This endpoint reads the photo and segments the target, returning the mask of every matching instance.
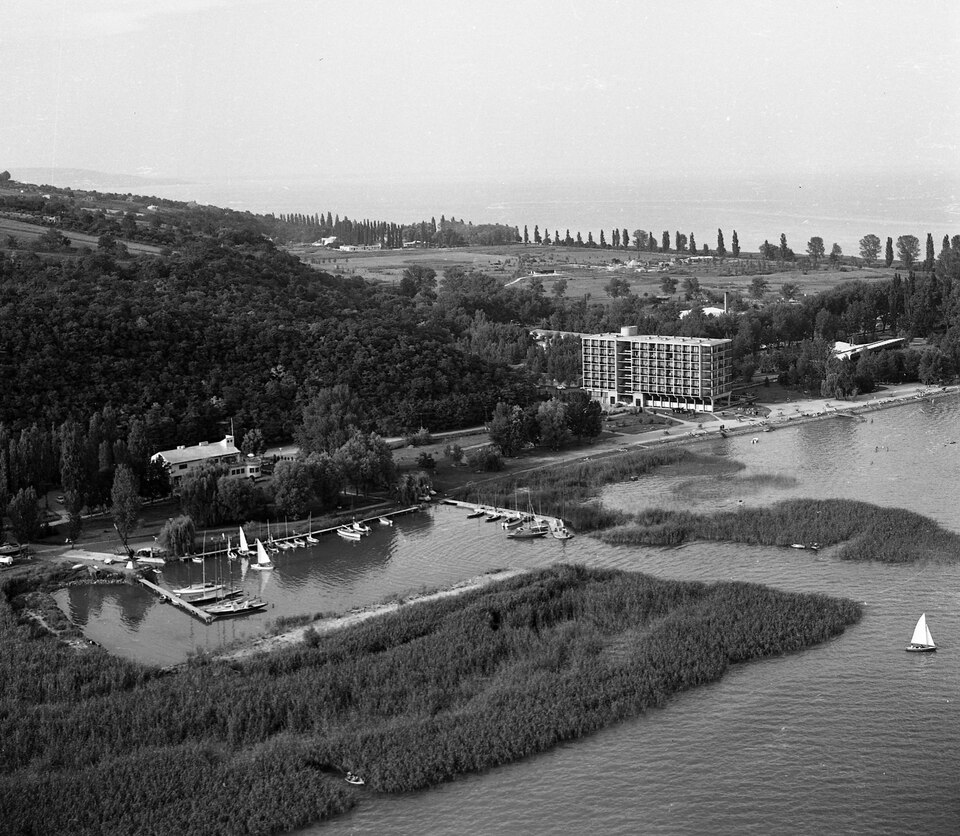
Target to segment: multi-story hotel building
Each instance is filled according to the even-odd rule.
[[[639,335],[635,326],[621,328],[620,333],[586,335],[582,337],[583,389],[606,407],[618,404],[630,404],[642,407],[677,408],[711,413],[723,398],[729,406],[732,387],[731,356],[732,341],[728,339]]]

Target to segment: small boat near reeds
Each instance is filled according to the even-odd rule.
[[[351,771],[346,773],[345,781],[349,784],[356,786],[361,786],[365,785],[364,779],[360,776],[356,774]]]
[[[336,529],[338,536],[345,539],[359,541],[363,536],[361,532],[349,526],[344,525]]]
[[[362,535],[367,535],[371,533],[372,529],[367,525],[365,523],[354,520],[351,525],[352,529],[358,532]]]
[[[394,521],[388,517],[382,516],[378,518],[379,525],[386,527],[394,527]]]
[[[267,603],[258,598],[245,598],[241,600],[233,600],[225,601],[203,608],[206,613],[214,618],[220,618],[245,615],[264,610],[268,607]]]
[[[913,633],[910,643],[905,649],[908,652],[932,652],[937,650],[937,649],[926,621],[925,612],[920,616]]]
[[[568,540],[573,538],[574,534],[568,530],[561,520],[559,523],[551,528],[551,533],[554,538],[560,540]]]
[[[549,526],[544,524],[536,523],[527,526],[523,526],[507,532],[506,537],[510,539],[532,539],[546,536],[549,532]]]

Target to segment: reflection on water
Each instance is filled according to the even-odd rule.
[[[661,709],[524,761],[463,778],[429,792],[390,796],[362,793],[356,810],[344,818],[306,829],[308,833],[505,833],[550,834],[601,829],[613,833],[953,833],[960,816],[960,675],[960,566],[856,564],[838,561],[832,548],[820,552],[699,542],[672,549],[609,546],[585,536],[571,540],[506,541],[499,526],[465,518],[465,511],[441,506],[405,517],[356,543],[330,535],[312,549],[280,553],[273,573],[249,572],[241,583],[272,603],[267,613],[204,625],[137,588],[110,586],[64,589],[57,599],[90,637],[125,655],[163,664],[180,660],[193,647],[213,648],[257,634],[277,615],[343,611],[401,593],[449,585],[497,567],[537,567],[563,560],[705,582],[734,579],[847,597],[864,603],[864,620],[837,639],[800,653],[732,668],[720,682],[678,696]],[[711,509],[804,496],[845,497],[917,511],[960,533],[960,442],[960,399],[950,397],[875,413],[864,421],[830,420],[763,433],[756,445],[741,437],[707,442],[701,447],[747,465],[733,477],[653,476],[604,489],[604,502],[630,510],[653,504]],[[919,614],[925,611],[941,651],[928,657],[902,652]],[[166,569],[166,585],[185,583],[197,574],[191,563]]]
[[[279,552],[273,572],[242,572],[239,561],[205,562],[206,577],[220,576],[271,603],[266,612],[205,626],[138,587],[77,587],[57,593],[60,604],[87,635],[113,651],[164,665],[181,660],[194,648],[215,649],[227,641],[256,635],[277,616],[340,612],[378,602],[388,596],[447,586],[495,568],[541,566],[560,559],[636,568],[615,549],[581,536],[566,544],[552,540],[507,542],[499,525],[466,519],[463,511],[439,505],[426,512],[397,517],[395,527],[373,526],[372,534],[357,541],[343,540],[331,532],[312,548]],[[697,448],[745,465],[744,469],[715,472],[701,478],[668,469],[602,490],[605,504],[629,511],[653,505],[704,511],[734,508],[739,504],[764,504],[794,497],[849,497],[882,505],[901,506],[931,517],[960,533],[960,444],[949,442],[960,440],[960,397],[921,402],[867,415],[864,420],[838,419],[788,426],[760,435],[756,445],[744,436],[706,441]],[[201,567],[189,562],[167,566],[162,583],[170,588],[201,580]],[[669,561],[682,558],[682,551],[670,553]]]

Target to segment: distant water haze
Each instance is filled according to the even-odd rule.
[[[960,234],[960,179],[921,175],[879,176],[860,174],[787,178],[723,178],[537,179],[449,179],[442,182],[391,180],[387,181],[290,179],[201,182],[157,189],[157,194],[259,212],[316,214],[320,212],[407,223],[442,215],[479,223],[501,223],[528,228],[532,239],[534,225],[553,236],[555,232],[598,236],[604,230],[609,244],[612,228],[653,231],[659,239],[663,231],[693,233],[699,246],[717,247],[717,229],[722,229],[728,251],[734,229],[744,250],[756,251],[765,239],[778,244],[781,232],[787,235],[788,245],[800,255],[813,235],[823,238],[828,251],[835,241],[846,255],[859,255],[859,239],[870,232],[884,239],[912,233],[923,243],[931,232],[938,252],[943,235]]]
[[[609,244],[613,228],[652,231],[659,241],[663,232],[693,234],[699,249],[717,247],[717,230],[721,228],[728,252],[736,229],[742,250],[755,252],[765,240],[778,244],[782,232],[795,253],[802,255],[811,236],[821,236],[828,251],[837,242],[847,256],[859,255],[859,240],[868,233],[895,240],[901,235],[915,235],[923,245],[930,232],[938,253],[943,236],[960,234],[960,176],[954,174],[918,173],[770,175],[576,178],[550,177],[477,177],[426,179],[399,176],[389,179],[342,176],[335,179],[316,177],[201,179],[179,182],[66,171],[59,180],[56,171],[12,172],[15,177],[79,188],[131,191],[261,213],[328,213],[353,218],[409,223],[443,216],[479,223],[499,223],[528,228],[532,240],[535,225],[550,233],[592,234],[597,243],[602,229]]]

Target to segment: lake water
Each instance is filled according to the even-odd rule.
[[[58,593],[62,605],[87,634],[112,650],[149,661],[176,662],[192,647],[212,647],[256,632],[277,615],[344,610],[417,589],[447,586],[493,568],[542,566],[563,560],[693,580],[740,579],[794,591],[821,592],[864,602],[864,620],[839,638],[803,652],[734,668],[719,682],[676,697],[664,708],[525,761],[463,778],[427,792],[387,797],[363,791],[357,809],[337,820],[306,829],[309,834],[575,833],[597,828],[610,833],[956,833],[960,809],[960,566],[844,564],[828,549],[818,552],[718,544],[693,544],[675,549],[611,547],[584,536],[568,541],[505,542],[499,526],[465,518],[464,511],[442,506],[406,517],[356,544],[331,537],[313,549],[281,554],[272,578],[247,576],[244,585],[273,603],[266,614],[207,627],[142,591],[123,587],[80,588]],[[947,397],[868,414],[863,422],[840,419],[810,423],[762,434],[755,445],[746,436],[707,442],[702,447],[747,464],[735,477],[693,479],[667,474],[607,488],[604,501],[629,509],[655,503],[694,507],[724,507],[796,496],[847,497],[917,511],[960,533],[960,399]],[[917,618],[925,611],[940,652],[927,655],[903,653]],[[762,493],[749,487],[769,475]],[[183,575],[198,568],[188,563],[176,570]]]
[[[777,245],[782,232],[797,255],[802,255],[811,236],[823,237],[828,252],[836,241],[847,256],[859,256],[859,239],[870,233],[882,238],[915,235],[923,246],[929,231],[939,252],[942,236],[960,234],[960,180],[955,173],[930,172],[926,175],[882,172],[809,175],[793,177],[712,177],[660,176],[591,178],[550,177],[504,178],[492,172],[488,177],[450,178],[433,182],[402,177],[367,179],[305,177],[262,180],[243,178],[190,182],[179,185],[141,185],[136,190],[163,197],[262,213],[319,213],[408,224],[443,216],[480,223],[502,223],[522,230],[526,224],[532,241],[535,224],[543,231],[581,233],[585,242],[590,231],[598,243],[601,228],[610,243],[612,228],[653,231],[659,241],[663,230],[694,235],[699,247],[716,248],[718,228],[723,229],[728,252],[736,229],[742,250],[756,252],[765,239]],[[111,190],[110,183],[63,183]],[[132,189],[128,183],[116,189],[124,194]]]

